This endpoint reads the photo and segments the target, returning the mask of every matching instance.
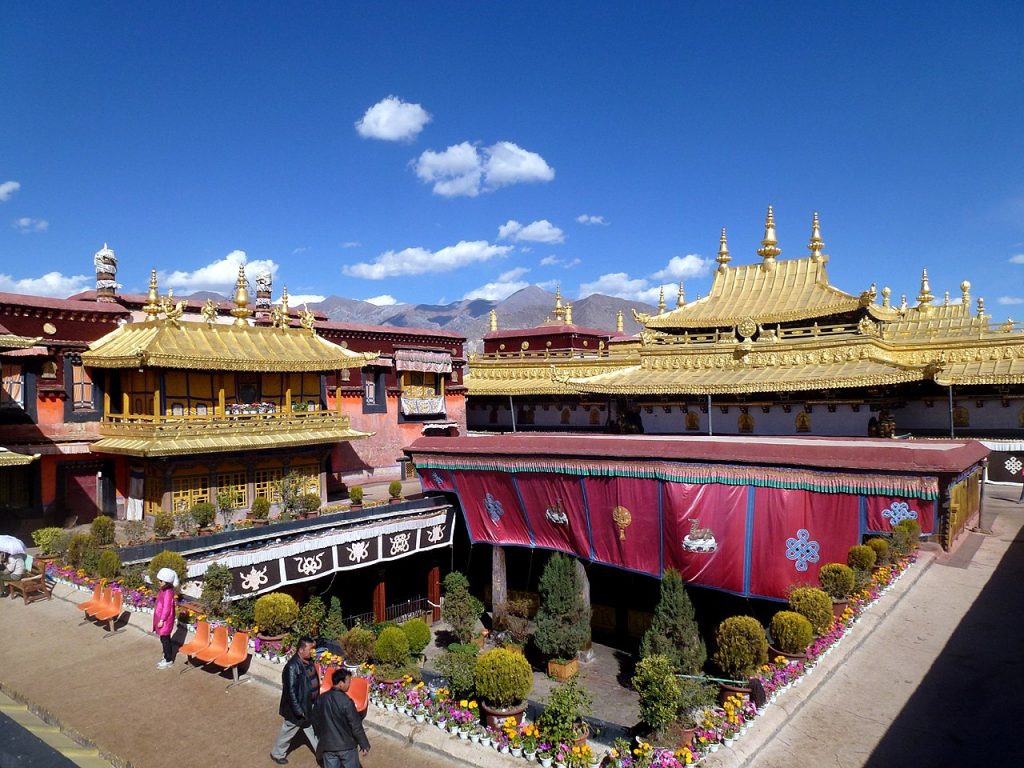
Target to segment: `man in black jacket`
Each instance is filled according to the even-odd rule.
[[[356,748],[366,755],[371,749],[353,701],[346,695],[351,683],[351,672],[343,667],[333,672],[332,687],[316,703],[314,710],[314,727],[319,740],[317,754],[323,760],[323,768],[359,768],[360,764]]]
[[[269,756],[275,764],[284,765],[288,763],[286,755],[291,742],[299,730],[303,731],[314,751],[317,747],[317,739],[312,726],[313,703],[319,694],[320,685],[313,659],[314,641],[306,636],[299,640],[296,652],[284,667],[282,674],[282,693],[278,713],[285,719]]]

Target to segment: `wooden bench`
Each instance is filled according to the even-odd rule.
[[[45,574],[45,565],[33,561],[31,556],[26,556],[26,575],[19,580],[4,582],[12,599],[16,599],[16,593],[21,595],[26,605],[38,599],[52,599],[52,593],[53,585],[47,581]]]

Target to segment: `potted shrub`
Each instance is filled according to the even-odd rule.
[[[254,499],[251,506],[248,517],[251,522],[255,525],[266,525],[268,522],[271,504],[268,498],[260,496]]]
[[[829,563],[822,566],[819,572],[819,580],[823,590],[831,597],[834,617],[840,617],[847,606],[849,597],[855,588],[856,576],[850,567],[841,563]]]
[[[316,516],[321,506],[321,496],[317,493],[302,493],[298,499],[298,508],[301,515],[304,519]]]
[[[678,711],[680,694],[679,680],[676,676],[675,662],[667,656],[660,654],[650,654],[641,659],[636,666],[636,670],[631,682],[639,696],[640,716],[642,722],[660,738],[669,724],[675,720]]]
[[[573,677],[566,682],[555,687],[546,700],[543,710],[537,719],[537,724],[546,739],[556,742],[576,743],[581,746],[586,743],[589,733],[589,727],[583,718],[592,712],[592,699],[588,692],[579,685],[578,678]]]
[[[409,672],[410,651],[408,639],[400,627],[390,626],[384,628],[376,640],[374,647],[374,656],[378,662],[376,678],[381,681],[396,681]]]
[[[347,667],[357,667],[368,662],[373,651],[376,638],[372,630],[357,625],[342,634],[339,640]]]
[[[677,674],[698,674],[702,669],[707,658],[706,649],[697,624],[693,607],[679,573],[673,569],[667,569],[661,581],[659,602],[656,608],[652,622],[641,642],[640,653],[642,658],[656,654],[666,656],[672,663]]]
[[[801,660],[806,658],[806,651],[812,640],[814,635],[810,621],[803,615],[794,611],[782,610],[773,615],[769,628],[772,643],[770,647],[774,655],[781,655],[791,660]]]
[[[475,672],[479,648],[472,644],[452,643],[448,648],[438,659],[436,663],[437,671],[446,679],[448,688],[452,691],[453,697],[460,699],[473,697],[475,686]]]
[[[261,596],[256,600],[254,608],[254,617],[258,630],[258,634],[261,640],[271,642],[280,641],[285,633],[298,618],[299,608],[295,600],[289,594],[273,592]]]
[[[715,633],[716,651],[714,655],[714,661],[727,677],[737,680],[746,680],[767,661],[768,645],[763,626],[755,618],[748,616],[735,616],[726,619],[717,626]],[[720,696],[722,700],[735,693],[749,694],[749,687],[744,684],[736,686],[720,682]]]
[[[313,595],[300,609],[294,627],[295,633],[299,636],[305,636],[316,639],[319,635],[321,625],[326,617],[327,610],[320,596]]]
[[[170,511],[161,510],[156,513],[154,521],[154,534],[158,541],[165,541],[171,538],[175,523],[174,515]]]
[[[344,626],[340,599],[336,596],[330,598],[330,606],[320,626],[320,635],[327,640],[334,642],[338,642],[346,630]]]
[[[827,631],[833,622],[832,603],[828,594],[822,590],[812,587],[800,587],[791,592],[789,600],[790,609],[802,615],[810,621],[814,635],[820,635]]]
[[[146,523],[142,520],[130,520],[125,522],[124,527],[124,533],[127,546],[135,546],[140,545],[146,542],[148,538]]]
[[[422,660],[422,656],[424,651],[431,639],[432,634],[430,628],[424,620],[419,618],[413,618],[400,625],[401,630],[405,633],[409,646],[409,652],[411,656]]]
[[[362,509],[364,493],[362,486],[354,486],[349,489],[348,494],[351,509],[356,510]]]
[[[196,529],[194,518],[192,516],[190,510],[184,509],[175,514],[175,524],[180,533],[179,536],[185,538],[195,535]]]
[[[690,747],[696,731],[704,722],[707,710],[716,704],[716,687],[713,683],[691,678],[677,678],[679,694],[676,716],[676,722],[670,726],[670,735],[679,743],[679,748]],[[675,734],[671,733],[674,728]]]
[[[517,723],[521,721],[527,705],[525,700],[533,686],[532,670],[529,663],[522,654],[508,649],[496,648],[478,656],[474,677],[474,684],[477,695],[483,700],[481,706],[487,718],[487,726],[500,727],[501,722],[511,716]]]
[[[890,548],[887,540],[880,537],[874,537],[865,542],[874,552],[876,556],[875,565],[875,569],[888,563]]]
[[[870,581],[872,570],[876,562],[877,558],[875,550],[866,544],[853,546],[848,552],[847,564],[854,572],[856,579],[856,583],[858,587],[864,586]]]
[[[469,643],[473,637],[476,624],[483,610],[483,604],[470,593],[468,581],[465,576],[457,571],[453,571],[446,576],[443,583],[444,591],[444,599],[442,605],[442,619],[451,626],[454,635],[460,643]]]
[[[402,485],[401,481],[396,480],[389,482],[388,491],[390,500],[395,501],[401,500],[402,496]]]
[[[921,529],[920,524],[915,520],[910,519],[904,520],[893,526],[892,533],[892,538],[890,549],[897,557],[903,557],[917,549],[921,533]]]
[[[548,674],[557,679],[567,679],[578,672],[577,654],[590,641],[590,612],[582,597],[582,584],[573,559],[556,552],[548,560],[539,583],[540,605],[536,618],[535,644],[540,651],[551,658],[548,663]]]
[[[120,574],[121,562],[117,552],[111,549],[105,549],[100,552],[97,565],[97,575],[101,578],[110,580],[115,578]]]
[[[70,534],[60,527],[45,527],[33,531],[31,535],[34,543],[40,548],[40,555],[34,559],[42,563],[45,571],[45,564],[56,560],[66,552],[71,538]]]
[[[180,583],[185,583],[187,576],[187,567],[185,559],[178,553],[165,550],[157,554],[150,562],[148,569],[148,576],[151,585],[155,588],[158,583],[157,574],[159,570],[165,567],[170,568],[175,571],[179,578]]]
[[[200,603],[207,614],[214,617],[222,617],[226,615],[225,601],[233,583],[233,578],[229,568],[221,563],[214,563],[209,565],[203,577],[203,584],[200,599]]]
[[[113,518],[100,514],[92,522],[90,528],[90,532],[98,546],[103,547],[115,544],[115,524]]]
[[[213,525],[216,515],[216,510],[213,504],[203,501],[194,503],[189,511],[191,517],[199,531],[199,535],[204,535],[209,532],[209,528]]]

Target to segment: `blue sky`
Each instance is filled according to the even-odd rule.
[[[92,284],[92,254],[106,241],[117,251],[124,291],[142,290],[152,266],[179,295],[194,289],[227,290],[240,260],[275,273],[275,292],[436,303],[477,296],[499,298],[526,284],[559,285],[570,298],[592,290],[655,301],[659,285],[685,277],[688,298],[707,292],[721,227],[727,227],[734,264],[756,262],[766,206],[773,203],[783,258],[806,255],[812,211],[820,211],[832,283],[856,294],[873,282],[915,298],[924,266],[937,296],[968,278],[996,320],[1024,313],[1024,7],[1022,3],[549,3],[203,3],[164,4],[4,3],[0,17],[0,289],[63,295]]]

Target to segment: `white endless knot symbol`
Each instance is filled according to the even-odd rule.
[[[321,552],[314,557],[293,557],[297,564],[296,567],[298,571],[304,575],[311,575],[321,570],[323,566],[322,560],[324,552]]]
[[[441,541],[444,536],[444,525],[439,524],[432,527],[427,534],[427,538],[430,543],[436,543]]]
[[[250,572],[242,576],[241,583],[242,588],[246,590],[253,591],[258,589],[269,581],[267,574],[267,565],[258,570],[254,565]]]
[[[819,561],[820,555],[819,542],[809,539],[809,530],[801,528],[797,532],[796,538],[787,538],[786,543],[787,550],[786,555],[787,559],[794,560],[796,570],[802,572],[808,570],[808,563],[815,563]]]
[[[1015,475],[1019,473],[1024,465],[1016,456],[1013,456],[1005,462],[1005,467],[1011,475]]]
[[[365,559],[369,556],[369,541],[358,541],[352,543],[347,547],[348,551],[348,557],[351,563],[352,562],[358,563]]]
[[[882,512],[882,517],[889,520],[893,527],[904,520],[917,519],[918,515],[917,510],[911,510],[908,503],[899,501],[894,501],[890,506]]]
[[[400,553],[409,551],[411,534],[407,532],[394,535],[392,539],[390,553],[392,556]]]

